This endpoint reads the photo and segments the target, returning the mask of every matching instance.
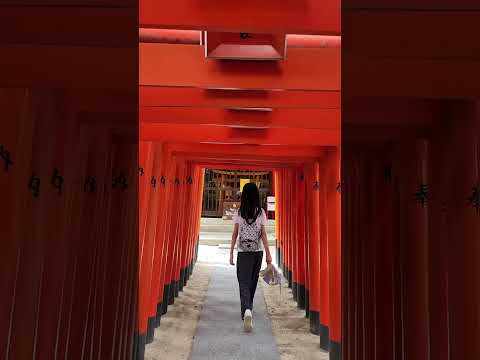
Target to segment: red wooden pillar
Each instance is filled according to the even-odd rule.
[[[291,238],[292,260],[292,289],[293,299],[298,302],[298,283],[299,261],[298,254],[299,250],[298,231],[298,197],[299,177],[299,173],[297,168],[291,169],[290,185],[291,207],[292,211],[290,212],[291,220]]]
[[[283,274],[287,278],[286,268],[285,239],[285,222],[284,199],[284,193],[285,189],[284,182],[284,169],[279,170],[279,185],[280,189],[278,194],[279,204],[279,221],[280,219],[279,228],[280,234],[281,262],[281,266]]]
[[[287,276],[286,270],[286,266],[285,262],[286,260],[285,247],[285,200],[284,171],[283,169],[278,171],[278,181],[279,187],[278,185],[279,190],[277,195],[278,207],[278,213],[279,229],[280,237],[279,235],[280,243],[280,253],[281,265],[282,271],[285,277]]]
[[[288,209],[288,187],[287,170],[285,169],[283,173],[283,218],[284,248],[284,252],[285,276],[288,282],[289,266],[289,252],[288,243],[289,239],[288,230],[288,218],[289,214]]]
[[[185,218],[184,237],[185,245],[183,259],[183,272],[182,276],[183,282],[183,286],[187,285],[190,274],[189,264],[190,262],[191,235],[192,224],[193,206],[194,203],[193,198],[194,185],[193,180],[195,176],[194,171],[194,167],[192,163],[188,162],[187,164],[186,183],[186,194],[185,207],[186,205]]]
[[[204,169],[197,165],[196,166],[197,174],[196,191],[196,195],[194,199],[194,203],[196,203],[196,210],[194,216],[194,225],[193,223],[194,228],[192,240],[192,271],[198,256],[198,252],[199,230],[201,220],[202,208],[203,195],[204,181],[204,177],[205,173]]]
[[[294,212],[290,212],[290,225],[289,229],[290,245],[291,253],[290,257],[291,265],[291,274],[292,292],[295,302],[297,299],[297,277],[298,271],[297,250],[296,225],[297,216]],[[291,168],[289,172],[289,183],[290,205],[290,209],[296,209],[297,203],[297,188],[296,169]]]
[[[164,253],[166,250],[166,244],[164,235],[166,207],[165,206],[166,193],[165,178],[164,176],[167,164],[168,154],[165,145],[159,144],[156,146],[161,146],[161,162],[160,166],[156,168],[152,176],[149,180],[153,190],[156,194],[156,200],[158,208],[155,224],[155,238],[153,262],[152,275],[152,282],[149,301],[149,315],[152,320],[155,328],[160,326],[163,304],[163,287],[164,289],[162,269],[164,264]]]
[[[271,196],[274,197],[276,196],[276,184],[275,175],[275,171],[272,171],[271,180]],[[274,220],[276,219],[275,215],[276,213],[274,208],[274,211],[270,211],[270,218]]]
[[[138,212],[137,204],[138,188],[135,184],[138,173],[138,159],[127,160],[139,149],[134,145],[127,150],[122,148],[122,140],[113,138],[108,127],[96,126],[91,130],[95,135],[95,147],[89,155],[94,164],[82,179],[81,185],[85,192],[86,178],[93,177],[93,187],[87,186],[88,197],[93,208],[85,208],[82,221],[78,226],[82,244],[85,245],[84,252],[76,258],[73,273],[73,279],[75,288],[71,288],[72,294],[89,294],[85,297],[75,296],[68,322],[69,332],[66,347],[70,355],[87,348],[89,356],[100,351],[106,353],[114,349],[114,341],[118,340],[112,332],[112,327],[101,328],[98,324],[110,322],[119,312],[112,314],[113,307],[107,307],[102,304],[120,304],[111,301],[118,293],[118,279],[123,264],[118,266],[117,259],[123,255],[125,264],[132,264],[128,249],[121,256],[109,255],[114,240],[117,251],[123,248],[122,244],[127,237],[114,231],[110,232],[111,223],[124,215],[121,210],[128,200],[137,220]],[[131,274],[138,274],[138,244],[132,243],[133,267],[129,265]],[[112,184],[113,175],[118,176],[121,168],[125,173],[126,187],[122,186],[113,189]],[[137,340],[144,344],[136,349],[143,350],[146,337],[139,337],[137,328]],[[134,285],[128,293],[136,297],[138,288]],[[122,321],[119,321],[117,331],[122,332]],[[133,302],[133,296],[124,296],[123,298]],[[139,235],[129,232],[130,237],[134,239]],[[130,226],[131,231],[138,231],[137,226]],[[109,337],[109,341],[101,342],[102,337]],[[133,276],[130,281],[138,282]],[[134,167],[134,172],[127,171]],[[127,152],[120,155],[121,150]],[[93,260],[90,264],[86,259]],[[117,161],[123,157],[123,162]],[[136,201],[131,201],[133,195]],[[129,220],[123,218],[123,223]],[[124,323],[127,327],[132,324]]]
[[[184,182],[185,182],[184,190],[185,194],[184,205],[184,222],[183,227],[182,234],[184,245],[182,253],[181,283],[181,288],[186,285],[188,277],[189,249],[190,245],[189,242],[189,238],[192,210],[193,200],[192,202],[193,179],[193,169],[191,163],[186,163],[186,170]]]
[[[135,275],[138,270],[138,243],[133,242],[138,236],[137,144],[113,135],[110,122],[109,128],[102,123],[83,119],[70,96],[46,89],[33,90],[9,89],[0,91],[0,103],[10,122],[1,126],[2,166],[0,173],[0,195],[3,207],[9,213],[1,217],[0,236],[2,243],[0,262],[1,305],[0,309],[0,353],[10,359],[67,359],[82,354],[84,358],[128,358],[130,354],[136,308],[132,303],[137,294]],[[125,189],[113,195],[112,174],[118,175],[121,168],[127,181]],[[109,122],[108,116],[104,113],[101,118]],[[13,160],[5,170],[6,160]],[[97,115],[90,113],[92,120]]]
[[[359,316],[362,331],[361,350],[361,356],[366,359],[374,357],[375,348],[375,295],[375,286],[374,282],[375,276],[375,230],[377,226],[376,221],[375,205],[377,196],[376,179],[375,175],[378,170],[379,165],[377,161],[376,151],[368,150],[362,153],[364,164],[364,168],[361,174],[361,179],[364,189],[361,194],[362,198],[362,204],[360,208],[360,228],[362,235],[357,255],[360,259],[359,264],[358,278],[360,290],[361,305],[359,305],[360,311]],[[384,211],[383,204],[380,211]]]
[[[448,298],[448,247],[450,231],[448,226],[452,200],[451,195],[452,169],[456,161],[455,153],[450,150],[455,147],[450,135],[454,132],[449,123],[441,122],[432,132],[432,138],[429,145],[428,164],[429,191],[428,242],[428,270],[429,292],[429,339],[430,345],[429,350],[431,359],[450,360],[449,347],[449,321]]]
[[[170,203],[169,208],[171,213],[169,219],[169,231],[168,235],[172,248],[171,254],[170,275],[171,284],[169,296],[169,304],[173,304],[178,294],[178,281],[177,274],[178,249],[179,245],[177,239],[178,232],[177,227],[179,222],[178,213],[180,193],[179,179],[180,177],[181,165],[178,156],[174,156],[175,166],[175,171],[172,175],[171,182],[172,199]]]
[[[181,194],[182,190],[181,185],[181,181],[183,170],[183,164],[180,157],[176,156],[177,170],[173,182],[175,197],[173,209],[173,214],[171,230],[170,235],[172,238],[174,248],[173,255],[172,274],[173,292],[173,296],[176,298],[179,294],[179,255],[181,247],[181,243],[179,240],[179,236],[178,231],[181,220],[180,216],[181,208]]]
[[[192,218],[192,232],[191,239],[190,262],[190,274],[192,274],[194,266],[196,259],[196,248],[198,237],[198,233],[197,224],[199,224],[201,219],[202,204],[203,198],[203,181],[204,171],[199,165],[195,164],[194,191],[192,198],[192,203],[194,204]]]
[[[172,225],[170,235],[172,238],[174,245],[172,273],[173,290],[174,297],[178,297],[179,293],[180,271],[180,257],[182,245],[181,239],[179,233],[179,229],[181,228],[182,218],[182,196],[183,191],[182,180],[184,176],[184,163],[182,158],[177,156],[176,158],[177,164],[177,169],[174,180],[175,196],[173,204],[173,214]]]
[[[183,176],[181,180],[182,192],[182,202],[183,206],[181,210],[181,217],[182,221],[180,225],[179,234],[182,245],[181,249],[179,269],[180,268],[179,290],[183,291],[185,280],[185,267],[187,247],[187,240],[186,235],[188,224],[188,197],[189,187],[187,182],[187,178],[189,173],[189,167],[188,163],[184,162],[184,172]]]
[[[303,240],[303,245],[304,267],[303,267],[305,279],[304,286],[305,290],[304,294],[305,298],[305,314],[306,318],[309,318],[309,289],[310,285],[309,262],[309,244],[308,240],[309,232],[309,228],[308,195],[308,187],[310,183],[308,179],[308,174],[309,170],[306,164],[302,166],[303,180],[303,184],[302,189],[303,195],[302,197],[303,205],[302,209],[303,213],[303,233],[304,231]]]
[[[188,257],[187,282],[193,272],[193,265],[195,253],[195,247],[196,227],[198,203],[198,198],[200,170],[198,166],[192,163],[192,178],[193,182],[190,195],[190,202],[191,206],[190,213],[190,219],[188,241]],[[200,205],[201,207],[201,200]]]
[[[192,248],[194,241],[195,234],[194,230],[194,226],[196,217],[196,206],[198,206],[196,199],[197,191],[198,166],[191,162],[191,166],[192,182],[190,192],[189,202],[191,205],[190,210],[188,232],[188,236],[187,273],[187,283],[192,273],[192,261],[193,257],[192,252]]]
[[[427,141],[422,139],[406,143],[402,153],[402,162],[405,185],[402,197],[406,203],[405,207],[406,227],[403,239],[405,244],[404,261],[404,307],[405,354],[406,358],[414,360],[426,359],[429,355],[428,344],[429,333],[428,308],[428,230],[427,226],[428,212],[428,200],[423,193],[428,192],[427,157],[428,146]]]
[[[62,99],[52,94],[48,100],[48,108],[46,112],[47,123],[40,126],[50,127],[52,139],[46,140],[51,142],[51,149],[45,155],[50,167],[47,177],[42,180],[43,186],[39,200],[46,203],[48,217],[43,219],[45,228],[43,236],[43,251],[38,254],[41,258],[42,264],[38,297],[38,305],[35,325],[39,332],[35,340],[35,358],[43,359],[55,356],[56,351],[55,346],[58,339],[55,335],[60,317],[59,311],[52,314],[50,306],[57,309],[63,305],[64,297],[58,296],[64,288],[64,279],[66,272],[68,255],[68,248],[71,244],[63,238],[63,234],[69,229],[64,226],[70,222],[70,218],[66,218],[68,207],[68,199],[72,194],[72,188],[64,186],[66,175],[73,176],[69,162],[75,154],[70,144],[75,140],[73,133],[77,131],[70,115],[59,119],[60,112],[54,110],[59,106],[64,105]]]
[[[276,254],[276,259],[277,266],[281,267],[280,252],[281,252],[280,247],[279,219],[278,214],[278,180],[278,171],[273,171],[272,173],[274,188],[273,196],[275,196],[275,212],[274,210],[275,217],[274,215],[275,223],[275,234]]]
[[[199,237],[200,224],[201,220],[202,206],[203,193],[205,174],[205,169],[202,168],[199,174],[199,178],[198,181],[199,183],[197,193],[198,198],[197,199],[197,218],[195,226],[196,226],[195,233],[195,258],[194,260],[196,261],[198,257]]]
[[[98,312],[95,316],[98,322],[94,328],[98,333],[98,338],[94,339],[94,343],[98,342],[102,357],[118,357],[117,350],[118,343],[124,340],[116,338],[123,332],[122,327],[108,326],[100,327],[99,324],[115,324],[121,321],[123,302],[127,297],[125,293],[125,286],[128,282],[127,278],[130,273],[132,261],[129,246],[134,235],[131,231],[136,229],[136,223],[138,216],[138,211],[136,198],[138,194],[138,159],[136,154],[138,150],[138,144],[134,144],[128,139],[120,135],[112,134],[112,170],[110,178],[114,182],[107,184],[111,186],[110,194],[108,226],[106,240],[102,250],[104,254],[101,264],[99,287],[100,292],[98,308]],[[132,211],[136,212],[135,217],[130,216]]]
[[[31,144],[24,144],[28,150],[26,154],[18,148],[15,154],[17,164],[21,167],[24,160],[27,165],[24,178],[18,178],[18,183],[23,185],[19,186],[17,195],[24,199],[22,212],[17,213],[18,218],[15,229],[16,241],[19,245],[19,252],[14,254],[16,260],[14,278],[15,289],[9,322],[8,354],[10,358],[20,359],[39,356],[38,349],[48,345],[43,338],[41,343],[34,330],[44,327],[40,322],[44,313],[42,299],[45,295],[42,289],[51,284],[45,283],[44,276],[52,264],[48,254],[52,224],[48,216],[51,211],[54,219],[57,211],[57,203],[54,189],[49,186],[54,167],[54,147],[57,141],[56,124],[60,114],[54,112],[55,106],[55,96],[48,92],[32,92],[28,91],[22,105],[23,117],[22,122],[26,124],[27,139],[30,136]],[[38,192],[28,185],[33,178],[39,186]],[[46,356],[54,356],[49,349],[44,349]],[[25,192],[25,196],[20,195]]]
[[[154,165],[155,157],[154,145],[150,142],[140,142],[139,147],[139,174],[140,178],[139,185],[139,243],[139,303],[138,307],[139,315],[139,334],[142,338],[147,335],[148,319],[147,315],[148,301],[148,294],[149,290],[147,286],[146,278],[147,274],[151,245],[147,240],[147,236],[150,205],[150,195],[152,190],[149,179],[152,175]]]
[[[480,178],[479,174],[480,158],[479,144],[480,132],[480,106],[478,100],[474,102],[458,102],[452,110],[452,127],[453,145],[451,149],[455,155],[455,161],[449,190],[451,211],[449,215],[449,233],[451,237],[448,243],[448,294],[450,334],[450,351],[451,359],[462,359],[469,360],[478,359],[480,355],[480,342],[478,338],[480,311],[480,290],[478,285],[480,276],[480,264],[479,260],[480,248],[480,213],[479,204]]]
[[[146,179],[150,188],[149,205],[149,210],[147,220],[147,230],[145,235],[148,243],[148,256],[144,260],[148,262],[143,279],[141,276],[140,281],[145,281],[148,287],[147,292],[147,306],[148,320],[147,343],[153,341],[154,331],[157,321],[156,307],[157,303],[157,299],[153,292],[156,287],[160,257],[159,251],[160,245],[158,241],[158,228],[159,214],[161,213],[160,204],[161,192],[159,189],[158,177],[162,170],[163,161],[163,147],[161,143],[154,143],[153,148],[154,161],[152,171],[149,177]]]
[[[358,153],[353,149],[356,168],[353,175],[351,192],[347,189],[347,195],[354,192],[355,196],[350,203],[352,206],[352,220],[354,226],[351,235],[352,239],[351,244],[352,268],[351,272],[353,287],[351,297],[354,333],[354,335],[351,340],[353,347],[351,357],[353,359],[365,359],[364,352],[366,335],[363,330],[365,326],[365,317],[363,312],[366,294],[365,289],[364,273],[366,260],[365,257],[366,250],[364,244],[366,239],[370,236],[369,229],[370,224],[368,215],[371,203],[371,184],[369,175],[372,170],[371,167],[368,153]]]
[[[168,207],[170,196],[170,187],[168,183],[168,177],[171,167],[171,153],[169,152],[167,147],[165,147],[163,155],[163,165],[161,171],[157,180],[158,190],[161,194],[159,200],[161,204],[157,234],[162,247],[161,252],[159,252],[160,261],[159,272],[157,298],[157,303],[160,304],[160,317],[167,312],[168,302],[168,285],[166,273],[167,268],[169,245],[167,233],[168,227],[168,219],[169,211]],[[160,319],[157,319],[157,325],[158,323]]]
[[[289,237],[288,232],[288,192],[288,187],[287,170],[285,169],[283,173],[283,230],[284,238],[283,242],[284,252],[283,256],[284,258],[284,274],[288,283],[289,273],[289,254],[288,241]]]
[[[25,204],[30,193],[25,190],[25,180],[31,175],[30,160],[32,148],[24,145],[31,143],[33,136],[34,122],[32,117],[28,115],[28,90],[22,89],[11,90],[3,88],[0,92],[0,104],[4,113],[10,120],[2,123],[2,135],[0,139],[4,156],[7,160],[2,158],[0,172],[0,195],[2,199],[2,205],[0,209],[0,237],[2,241],[2,251],[0,255],[0,280],[2,297],[0,296],[0,327],[0,353],[7,357],[10,350],[10,333],[13,321],[12,314],[15,305],[18,273],[22,254],[22,244],[21,239],[17,234],[20,229],[21,220],[25,226],[32,223],[25,215]],[[25,216],[22,220],[22,212]]]
[[[119,299],[115,305],[115,324],[107,327],[114,327],[114,342],[112,356],[114,358],[127,358],[132,357],[131,351],[134,347],[132,341],[132,330],[134,328],[136,313],[136,303],[138,291],[138,242],[137,238],[138,230],[138,143],[137,138],[126,137],[123,141],[125,141],[126,149],[126,175],[128,183],[128,191],[124,199],[124,219],[121,231],[122,233],[122,254],[119,259],[120,265],[116,274],[119,284],[119,289],[116,295]],[[128,124],[126,130],[130,132],[130,127],[134,124],[136,119],[132,118]]]
[[[140,178],[139,185],[139,257],[141,260],[144,243],[147,217],[147,209],[146,204],[147,204],[151,188],[150,188],[148,179],[151,175],[153,163],[152,148],[152,142],[140,141],[139,146],[139,176]],[[142,266],[140,261],[140,266]]]
[[[285,275],[287,279],[288,283],[288,288],[292,286],[291,282],[290,253],[290,216],[289,212],[285,210]],[[290,202],[290,192],[288,184],[289,181],[288,172],[289,171],[285,170],[285,182],[284,186],[285,190],[284,192],[285,196],[285,209],[288,210]]]
[[[306,264],[305,247],[305,176],[303,168],[299,168],[297,175],[297,205],[296,209],[297,217],[296,225],[297,251],[297,258],[298,262],[297,271],[298,271],[297,278],[297,301],[299,309],[305,309],[306,303],[306,281],[305,268]]]
[[[394,171],[394,195],[392,215],[393,237],[393,275],[392,279],[393,283],[394,330],[395,337],[394,354],[395,358],[400,358],[404,357],[404,339],[405,335],[404,328],[404,314],[405,308],[404,303],[405,281],[404,269],[405,259],[405,243],[403,234],[405,227],[405,219],[404,214],[406,202],[402,201],[403,197],[405,177],[403,167],[402,155],[403,149],[400,141],[399,144],[394,144],[392,152],[392,171]],[[395,344],[403,344],[399,347]],[[409,200],[413,196],[410,194]]]
[[[370,172],[372,177],[371,187],[368,192],[372,198],[372,211],[369,217],[369,227],[372,231],[373,247],[364,251],[371,254],[372,272],[369,281],[372,285],[374,295],[371,318],[365,320],[373,324],[369,328],[371,340],[367,342],[371,347],[371,354],[376,358],[390,358],[394,352],[395,341],[394,304],[394,236],[395,232],[393,220],[395,216],[394,209],[394,188],[396,184],[396,175],[397,167],[393,163],[390,149],[385,149],[374,153],[382,155],[375,156],[374,169]],[[349,335],[345,334],[344,339]]]
[[[192,193],[194,189],[193,181],[194,175],[194,171],[192,163],[187,163],[186,186],[186,195],[185,204],[186,208],[185,215],[185,219],[184,238],[185,244],[183,266],[183,286],[187,285],[189,277],[190,246],[191,240],[191,228],[193,208],[193,203]]]
[[[167,310],[167,305],[172,305],[174,301],[173,266],[174,254],[175,246],[172,234],[175,224],[175,199],[177,195],[176,189],[174,182],[176,176],[177,166],[176,160],[174,156],[170,156],[170,166],[166,178],[167,203],[166,204],[167,212],[166,216],[165,237],[168,244],[165,254],[166,263],[165,270],[165,278],[166,290],[164,298],[165,310]]]
[[[328,224],[328,246],[327,250],[328,254],[329,311],[329,315],[330,359],[337,360],[341,360],[341,246],[340,221],[341,203],[340,152],[340,148],[328,149],[327,192]]]
[[[319,208],[319,219],[320,263],[320,325],[319,329],[320,339],[320,344],[322,349],[328,351],[330,346],[330,290],[329,286],[330,282],[329,273],[328,234],[328,224],[330,215],[328,207],[328,186],[333,182],[329,180],[328,167],[328,157],[325,153],[318,164],[319,190],[318,194]]]
[[[312,220],[311,211],[311,200],[313,192],[313,182],[314,184],[312,164],[306,164],[303,168],[304,176],[304,227],[305,235],[304,239],[305,253],[305,313],[307,318],[311,317],[310,316],[310,299],[311,277],[310,268],[311,256],[310,251],[311,253],[310,245],[311,227],[310,225]]]
[[[106,150],[110,146],[105,136],[105,130],[96,128],[87,123],[82,123],[78,127],[79,139],[78,144],[82,144],[79,151],[80,162],[75,164],[79,171],[77,181],[74,186],[79,186],[75,189],[76,197],[72,202],[73,213],[74,217],[70,226],[73,245],[71,249],[70,260],[70,266],[66,278],[66,288],[64,293],[67,299],[62,309],[62,323],[59,331],[62,335],[62,339],[59,343],[57,351],[59,358],[67,358],[73,354],[81,353],[84,344],[91,344],[92,316],[89,317],[90,321],[85,321],[91,313],[94,296],[93,288],[96,281],[96,270],[98,266],[99,248],[98,242],[100,237],[94,230],[96,225],[105,222],[105,212],[103,206],[105,193],[104,180],[107,175],[106,163],[109,155]],[[138,247],[135,242],[135,257],[138,257]],[[138,339],[138,324],[136,324],[135,335]],[[133,274],[137,274],[136,268]],[[86,294],[79,297],[78,294]]]
[[[345,189],[349,189],[342,195],[342,244],[343,274],[342,278],[343,290],[343,302],[342,306],[343,328],[342,332],[344,337],[342,353],[345,360],[350,360],[354,359],[355,329],[355,299],[353,275],[356,272],[354,260],[354,249],[355,239],[353,234],[359,234],[355,229],[355,224],[354,211],[356,202],[355,199],[358,193],[356,179],[356,173],[357,163],[353,156],[352,148],[343,148],[348,150],[344,151],[342,159],[342,179],[344,183]]]
[[[319,163],[315,162],[311,167],[308,186],[310,196],[308,200],[309,224],[309,236],[308,240],[309,246],[309,252],[310,294],[310,298],[309,302],[310,308],[309,316],[310,320],[310,329],[311,333],[318,335],[320,334],[321,290],[320,244],[321,246],[320,237],[320,200],[321,180],[319,174]]]
[[[285,172],[283,169],[279,171],[279,186],[280,190],[278,194],[279,202],[279,216],[280,222],[279,226],[280,236],[280,249],[281,265],[283,274],[287,279],[286,258],[286,226],[285,195]]]
[[[291,210],[286,213],[286,231],[287,239],[286,237],[287,245],[287,266],[288,284],[290,288],[293,288],[293,240],[292,236],[293,220],[293,216]],[[286,209],[292,209],[293,203],[293,195],[292,197],[293,189],[293,184],[292,186],[293,179],[291,169],[288,169],[286,173]]]
[[[176,241],[178,248],[177,258],[176,273],[177,288],[176,293],[177,297],[179,291],[183,291],[183,256],[186,244],[185,237],[184,238],[185,218],[186,206],[185,202],[186,196],[186,164],[184,159],[182,157],[181,162],[181,169],[179,175],[178,181],[179,193],[180,195],[178,199],[178,209],[177,216],[178,220],[177,224]]]

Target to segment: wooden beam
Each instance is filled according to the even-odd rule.
[[[211,108],[146,107],[142,107],[139,111],[139,116],[140,122],[151,123],[171,123],[182,124],[211,125],[243,127],[257,127],[274,128],[278,127],[289,128],[322,129],[339,130],[341,125],[341,111],[338,109],[277,109],[270,112],[260,111],[242,111]]]
[[[376,11],[362,9],[364,10],[344,10],[342,15],[344,24],[343,33],[344,48],[343,53],[345,60],[354,55],[368,57],[374,57],[408,59],[443,59],[480,61],[480,41],[472,41],[471,34],[477,33],[480,16],[480,11],[435,11],[431,10],[423,11],[380,10]]]
[[[149,86],[164,86],[214,88],[257,89],[312,90],[323,91],[339,91],[341,86],[341,59],[340,48],[299,48],[291,49],[286,60],[278,62],[253,62],[210,60],[205,60],[203,47],[194,45],[181,45],[141,43],[139,47],[139,77],[140,85]]]
[[[110,47],[56,46],[4,46],[0,46],[0,85],[6,87],[34,87],[70,89],[75,88],[93,88],[97,91],[101,89],[114,89],[118,92],[124,91],[130,91],[135,88],[138,83],[138,55],[134,48]]]
[[[228,164],[220,161],[218,162],[192,162],[204,169],[209,169],[207,168],[222,170],[235,170],[258,171],[274,171],[278,169],[283,169],[295,167],[295,166],[289,164],[265,165],[252,165],[254,164],[246,165],[244,163],[232,164]]]
[[[466,9],[467,10],[480,9],[480,3],[476,0],[391,0],[387,1],[383,0],[342,0],[342,16],[344,15],[343,11],[352,9],[367,10],[407,10],[411,11],[422,10],[440,10],[438,11]]]
[[[194,153],[221,154],[225,154],[249,156],[256,153],[260,153],[264,156],[287,157],[292,157],[315,158],[323,154],[325,147],[315,146],[287,146],[249,145],[227,145],[189,143],[186,142],[182,143],[167,143],[166,148],[170,151],[176,151]]]
[[[476,33],[480,16],[480,5],[476,1],[476,11],[462,11],[464,5],[473,6],[475,2],[463,1],[419,1],[414,8],[412,1],[400,2],[396,0],[390,1],[386,5],[375,0],[348,1],[343,12],[344,22],[342,41],[345,49],[342,65],[343,95],[344,99],[360,96],[394,96],[414,98],[437,98],[480,97],[480,45],[476,42],[472,42],[470,34]]]
[[[65,45],[69,46],[74,45],[117,46],[126,46],[135,47],[138,42],[137,13],[136,6],[119,6],[115,6],[111,3],[96,7],[91,1],[84,2],[83,6],[73,2],[66,6],[64,0],[61,4],[45,6],[0,6],[0,43],[5,44]],[[33,2],[38,5],[40,2]]]
[[[340,0],[245,0],[240,3],[235,1],[213,0],[204,1],[192,0],[160,1],[152,0],[141,0],[139,10],[139,21],[141,27],[151,27],[236,32],[277,33],[310,33],[332,35],[339,35],[341,15],[340,6]]]
[[[361,144],[365,146],[376,146],[380,144],[383,145],[394,142],[405,141],[405,139],[409,139],[413,140],[420,137],[424,137],[429,135],[431,131],[429,128],[415,126],[407,127],[388,127],[363,125],[359,126],[351,125],[343,125],[342,129],[343,133],[342,138],[343,144],[350,146]]]
[[[252,90],[254,91],[238,90],[211,90],[189,87],[168,87],[140,86],[139,92],[140,106],[197,107],[217,107],[221,108],[230,107],[248,107],[295,108],[340,108],[341,102],[341,96],[339,91],[335,92],[329,91],[298,91],[294,90],[286,91]]]
[[[91,112],[96,113],[109,112],[124,113],[136,112],[135,117],[138,118],[138,95],[135,91],[135,87],[134,87],[125,91],[106,92],[101,89],[73,89],[67,92],[73,107],[78,109],[84,113],[88,113]],[[131,114],[126,114],[128,118]]]
[[[343,101],[342,120],[342,129],[347,124],[378,126],[386,127],[390,126],[401,127],[424,126],[437,122],[441,120],[443,110],[438,100],[433,100],[413,99],[404,97],[400,98],[392,97],[387,97],[380,100],[375,97],[357,97]]]
[[[457,60],[420,60],[408,58],[398,59],[382,59],[349,56],[344,59],[342,66],[343,88],[342,95],[346,98],[361,96],[377,96],[381,97],[394,96],[417,98],[467,97],[478,98],[480,93],[480,62],[461,59]]]
[[[309,158],[300,158],[292,157],[282,158],[266,157],[258,156],[258,158],[252,159],[252,157],[244,156],[238,156],[227,154],[201,154],[193,153],[175,152],[174,155],[180,155],[188,159],[207,162],[208,161],[218,161],[228,163],[251,164],[262,165],[266,164],[270,165],[287,164],[300,164],[313,161],[315,159]]]
[[[140,139],[148,141],[187,141],[197,143],[219,143],[244,144],[296,145],[329,146],[339,145],[341,136],[339,130],[298,129],[284,128],[275,128],[262,130],[242,129],[235,129],[223,127],[202,125],[192,126],[188,124],[164,124],[140,123]]]
[[[220,159],[217,160],[213,159],[203,159],[187,158],[188,161],[197,165],[203,168],[207,168],[223,170],[239,170],[262,171],[273,171],[279,169],[296,168],[300,167],[306,163],[311,163],[315,160],[310,160],[304,163],[280,163],[282,162],[274,163],[267,163],[269,162],[260,163],[253,161],[242,160],[238,161],[232,160],[232,161]]]

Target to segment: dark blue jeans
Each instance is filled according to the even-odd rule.
[[[252,310],[254,297],[257,285],[263,257],[263,251],[257,251],[255,252],[238,252],[237,257],[237,277],[239,285],[241,308],[241,316],[243,321],[245,311],[248,309]]]

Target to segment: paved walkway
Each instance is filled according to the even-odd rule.
[[[280,356],[272,332],[271,322],[268,316],[261,285],[258,286],[254,301],[253,320],[254,327],[252,333],[245,333],[240,316],[239,293],[235,267],[228,264],[228,249],[218,249],[218,254],[225,262],[216,264],[211,276],[209,287],[198,325],[189,360],[233,360],[238,359],[247,360],[279,360]]]

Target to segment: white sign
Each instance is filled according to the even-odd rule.
[[[267,199],[267,211],[275,211],[275,197],[273,196],[268,196]]]

